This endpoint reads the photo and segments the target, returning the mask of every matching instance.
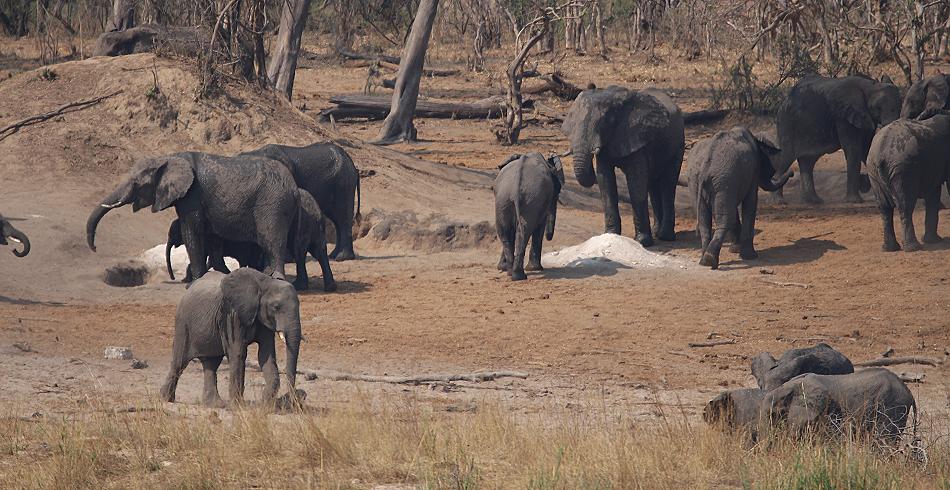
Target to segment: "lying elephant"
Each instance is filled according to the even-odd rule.
[[[24,257],[29,254],[31,247],[28,237],[22,232],[10,224],[9,221],[0,216],[0,245],[7,245],[8,243],[7,238],[16,243],[20,243],[24,246],[21,252],[13,248],[12,253],[18,257]]]
[[[789,380],[802,374],[809,373],[830,375],[854,373],[853,363],[841,353],[823,342],[812,347],[788,350],[777,360],[769,353],[763,353],[752,360],[751,371],[761,389],[767,391],[777,388]]]
[[[837,375],[806,374],[792,379],[775,389],[767,392],[760,403],[759,414],[760,433],[771,426],[784,425],[798,435],[814,429],[834,434],[847,433],[851,431],[870,434],[893,443],[898,442],[912,409],[916,412],[916,405],[913,395],[903,382],[891,371],[881,368],[872,368],[849,374]]]
[[[759,411],[761,402],[767,392],[761,389],[740,389],[723,392],[708,403],[703,412],[704,421],[710,424],[719,424],[728,429],[748,430],[754,437],[758,421]]]

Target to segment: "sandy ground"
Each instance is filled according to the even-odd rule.
[[[855,360],[875,358],[890,347],[898,354],[946,359],[950,345],[950,239],[914,254],[881,252],[880,221],[873,204],[844,205],[844,163],[840,152],[819,162],[819,191],[829,203],[818,207],[799,205],[794,180],[785,206],[762,205],[757,223],[760,260],[742,261],[724,249],[722,270],[663,268],[550,269],[514,284],[495,269],[498,244],[474,246],[431,238],[378,240],[372,233],[355,243],[361,260],[333,265],[340,292],[308,291],[300,299],[304,333],[301,367],[371,374],[423,374],[502,369],[527,372],[529,378],[416,387],[352,382],[298,381],[317,407],[343,402],[355,392],[416,397],[440,409],[468,412],[484,400],[498,400],[523,413],[600,404],[627,406],[647,420],[661,403],[695,416],[718,390],[754,386],[748,367],[751,356],[826,341]],[[121,86],[125,93],[97,107],[30,127],[0,142],[0,168],[4,173],[0,210],[33,239],[34,252],[20,260],[0,249],[0,406],[18,413],[74,413],[89,396],[123,402],[154,396],[166,372],[176,304],[185,287],[160,276],[137,288],[112,288],[99,279],[104,268],[163,242],[172,213],[112,211],[100,225],[98,254],[87,250],[83,231],[87,214],[138,156],[192,148],[229,154],[270,142],[300,143],[325,138],[307,117],[256,93],[238,90],[228,102],[211,109],[189,102],[193,80],[172,62],[138,54],[123,60],[96,59],[57,65],[58,81],[39,81],[29,71],[0,83],[0,124]],[[490,168],[514,150],[494,143],[487,121],[418,121],[421,143],[376,150],[356,141],[373,137],[380,123],[337,124],[336,131],[357,143],[351,150],[359,168],[375,172],[363,180],[363,212],[387,215],[407,211],[468,225],[493,220]],[[599,84],[624,83],[633,86],[655,83],[672,88],[685,108],[703,108],[698,92],[710,70],[684,69],[674,73],[633,63],[621,70],[593,58],[569,58],[562,70],[580,69]],[[311,115],[333,94],[360,91],[366,71],[318,56],[298,72],[296,106]],[[597,195],[571,184],[567,187],[556,236],[545,251],[576,244],[602,232],[602,222]],[[950,414],[950,371],[944,366],[898,366],[894,370],[927,374],[923,383],[911,387],[926,416],[937,420]],[[474,99],[492,94],[499,85],[482,73],[423,82],[423,93]],[[677,242],[657,245],[656,250],[695,264],[698,254],[690,203],[683,194],[678,199]],[[562,151],[567,146],[556,124],[530,125],[518,150]],[[152,66],[177,113],[175,124],[160,127],[161,115],[146,97]],[[151,367],[132,371],[127,361],[103,360],[102,351],[108,345],[128,346]],[[200,370],[194,364],[181,380],[179,403],[197,404]],[[736,339],[734,344],[705,348],[686,347],[709,336]],[[732,119],[714,127],[690,128],[689,140],[739,121]],[[940,234],[950,237],[950,210],[941,211]],[[633,223],[628,206],[622,212],[627,235]],[[559,101],[543,100],[556,111],[565,109]],[[262,381],[254,374],[251,393]]]

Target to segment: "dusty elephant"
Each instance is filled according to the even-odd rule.
[[[901,248],[896,239],[893,218],[894,208],[898,210],[903,227],[903,251],[920,251],[921,245],[917,240],[913,222],[913,212],[918,198],[925,199],[925,232],[923,238],[924,243],[937,243],[942,239],[937,232],[942,189],[945,184],[950,194],[950,115],[939,114],[922,121],[900,119],[883,128],[875,137],[868,156],[868,176],[883,220],[884,251],[895,251]]]
[[[224,406],[217,389],[217,370],[224,356],[228,356],[230,377],[229,395],[232,403],[243,403],[245,368],[248,344],[258,343],[258,360],[265,379],[264,400],[273,400],[280,386],[276,356],[275,333],[279,332],[284,336],[287,352],[285,369],[290,393],[294,391],[301,335],[298,297],[293,287],[287,282],[275,279],[249,268],[242,268],[228,275],[213,271],[192,283],[180,301],[176,313],[170,370],[160,391],[162,401],[174,402],[178,380],[191,359],[201,359],[204,375],[203,405],[217,407]]]
[[[939,74],[914,82],[906,93],[903,103],[900,117],[906,119],[925,120],[945,110],[950,109],[950,75]]]
[[[819,343],[812,347],[786,350],[777,361],[769,352],[762,353],[753,359],[751,363],[751,371],[761,389],[769,391],[780,386],[789,380],[802,374],[809,373],[829,375],[849,374],[854,372],[853,364],[847,357],[827,344]]]
[[[684,125],[681,111],[667,94],[653,88],[636,91],[614,86],[604,89],[591,89],[581,92],[571,106],[562,127],[570,142],[575,176],[579,184],[587,188],[597,182],[603,200],[606,233],[621,234],[621,226],[615,169],[620,168],[624,172],[633,209],[637,241],[644,246],[652,246],[655,234],[661,240],[674,240],[675,202],[676,185],[679,178],[685,146]],[[654,213],[655,225],[651,228],[647,202],[648,197]],[[596,175],[593,166],[594,156],[597,160]]]
[[[776,117],[778,144],[782,151],[772,159],[776,170],[784,173],[796,159],[799,163],[802,199],[809,203],[822,203],[814,187],[814,167],[820,157],[843,149],[847,162],[847,186],[846,201],[851,202],[862,202],[860,193],[869,191],[860,177],[861,164],[865,162],[876,129],[889,123],[900,115],[901,99],[898,88],[890,82],[880,82],[864,77],[829,78],[813,76],[805,78],[795,84],[779,108]],[[776,194],[781,200],[781,189]]]
[[[189,152],[145,159],[138,162],[119,186],[102,200],[89,216],[86,229],[88,246],[95,252],[95,235],[98,222],[112,209],[132,203],[133,212],[150,205],[154,213],[174,206],[180,223],[183,240],[188,252],[192,277],[199,278],[207,271],[208,237],[211,233],[225,240],[254,242],[264,251],[266,265],[264,272],[283,279],[287,241],[299,203],[299,193],[293,178],[284,166],[273,160],[253,156],[225,157],[195,152]]]
[[[725,428],[732,430],[747,430],[754,438],[757,427],[760,405],[766,393],[763,389],[740,389],[723,392],[708,402],[703,412],[703,420],[710,424],[720,424]]]
[[[740,258],[753,259],[759,257],[753,246],[754,229],[758,203],[758,188],[768,191],[779,190],[791,176],[791,169],[776,182],[771,181],[775,173],[770,158],[779,151],[773,144],[743,128],[737,127],[727,131],[721,131],[695,145],[688,155],[688,185],[696,208],[697,228],[703,252],[699,264],[718,269],[721,246],[728,232],[737,231]],[[740,204],[742,217],[737,220]]]
[[[783,426],[800,435],[808,431],[820,431],[832,435],[846,433],[850,431],[869,434],[891,442],[897,442],[906,426],[911,409],[916,410],[914,397],[904,383],[891,371],[881,368],[872,368],[850,374],[836,375],[806,374],[794,378],[766,394],[761,402],[759,418],[761,434],[773,426]]]
[[[547,160],[540,153],[531,153],[524,155],[514,155],[501,165],[501,169],[493,185],[495,200],[495,217],[497,233],[503,249],[497,268],[508,272],[513,281],[526,279],[525,270],[541,270],[542,235],[551,241],[555,230],[558,197],[565,178],[561,161],[556,155]],[[523,265],[529,238],[531,243],[528,265]]]
[[[8,220],[0,216],[0,245],[8,245],[9,243],[7,239],[15,243],[19,243],[23,245],[23,249],[19,251],[14,248],[11,252],[18,257],[24,257],[28,255],[31,249],[31,245],[29,239],[23,232],[12,226]]]

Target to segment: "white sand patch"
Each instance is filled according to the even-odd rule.
[[[145,251],[140,258],[152,272],[154,278],[157,275],[165,280],[167,279],[167,275],[165,259],[165,249],[166,245],[162,243]],[[187,252],[185,246],[182,246],[172,249],[171,256],[172,267],[177,281],[183,279],[186,273],[186,268],[189,263]],[[239,266],[238,262],[234,259],[229,257],[225,257],[225,262],[230,270],[236,270]]]
[[[687,269],[687,262],[683,259],[649,251],[634,239],[616,234],[603,234],[591,238],[580,244],[542,255],[542,266],[547,267],[581,267],[600,268],[618,264],[629,267],[645,267]]]

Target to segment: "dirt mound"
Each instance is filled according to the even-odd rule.
[[[434,213],[420,218],[414,211],[386,212],[378,209],[374,209],[362,217],[357,238],[365,237],[377,243],[383,243],[422,252],[437,252],[468,248],[485,247],[496,240],[494,225],[485,220],[472,223],[466,223],[439,213]]]
[[[566,267],[593,268],[597,269],[618,264],[632,268],[645,267],[679,269],[687,269],[687,263],[684,259],[649,251],[634,239],[616,234],[603,234],[591,238],[578,245],[570,246],[554,252],[542,255],[542,265],[546,267]]]

